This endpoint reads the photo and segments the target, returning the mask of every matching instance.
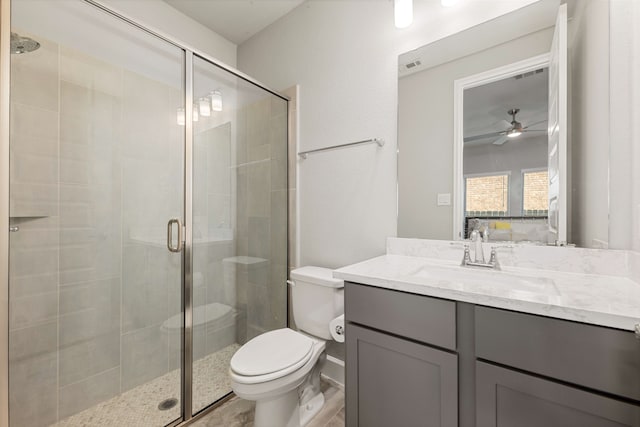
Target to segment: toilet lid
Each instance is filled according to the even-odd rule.
[[[235,353],[230,362],[231,368],[235,373],[246,376],[255,376],[264,375],[284,370],[295,365],[301,366],[312,356],[313,340],[306,336],[290,329],[284,328],[259,335],[245,344]]]

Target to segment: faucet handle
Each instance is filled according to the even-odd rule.
[[[469,245],[468,244],[464,244],[464,251],[463,258],[461,264],[461,266],[464,266],[471,262],[470,251]]]
[[[500,267],[497,256],[497,251],[495,246],[492,246],[491,249],[489,264],[493,265],[493,269],[500,270]]]

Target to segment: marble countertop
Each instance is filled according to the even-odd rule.
[[[335,270],[334,277],[350,281],[383,288],[534,314],[632,331],[640,321],[640,284],[624,276],[593,274],[504,266],[501,272],[460,267],[457,261],[393,254],[388,254]],[[452,276],[451,271],[457,272]]]

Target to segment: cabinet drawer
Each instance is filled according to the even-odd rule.
[[[635,333],[556,319],[477,306],[475,310],[476,344],[476,353],[477,357],[587,387],[640,401],[640,340],[635,339]]]
[[[362,285],[348,282],[345,286],[345,316],[347,321],[361,324],[419,341],[444,348],[455,350],[456,346],[456,317],[455,302],[434,298]]]

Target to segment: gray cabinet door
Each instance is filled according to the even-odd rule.
[[[389,427],[393,426],[410,427],[457,427],[457,355],[400,338],[358,326],[347,322],[346,335],[346,425],[350,427]]]
[[[520,427],[605,427],[640,426],[640,407],[632,404],[582,390],[483,362],[476,362],[476,427],[495,427],[499,426]]]

